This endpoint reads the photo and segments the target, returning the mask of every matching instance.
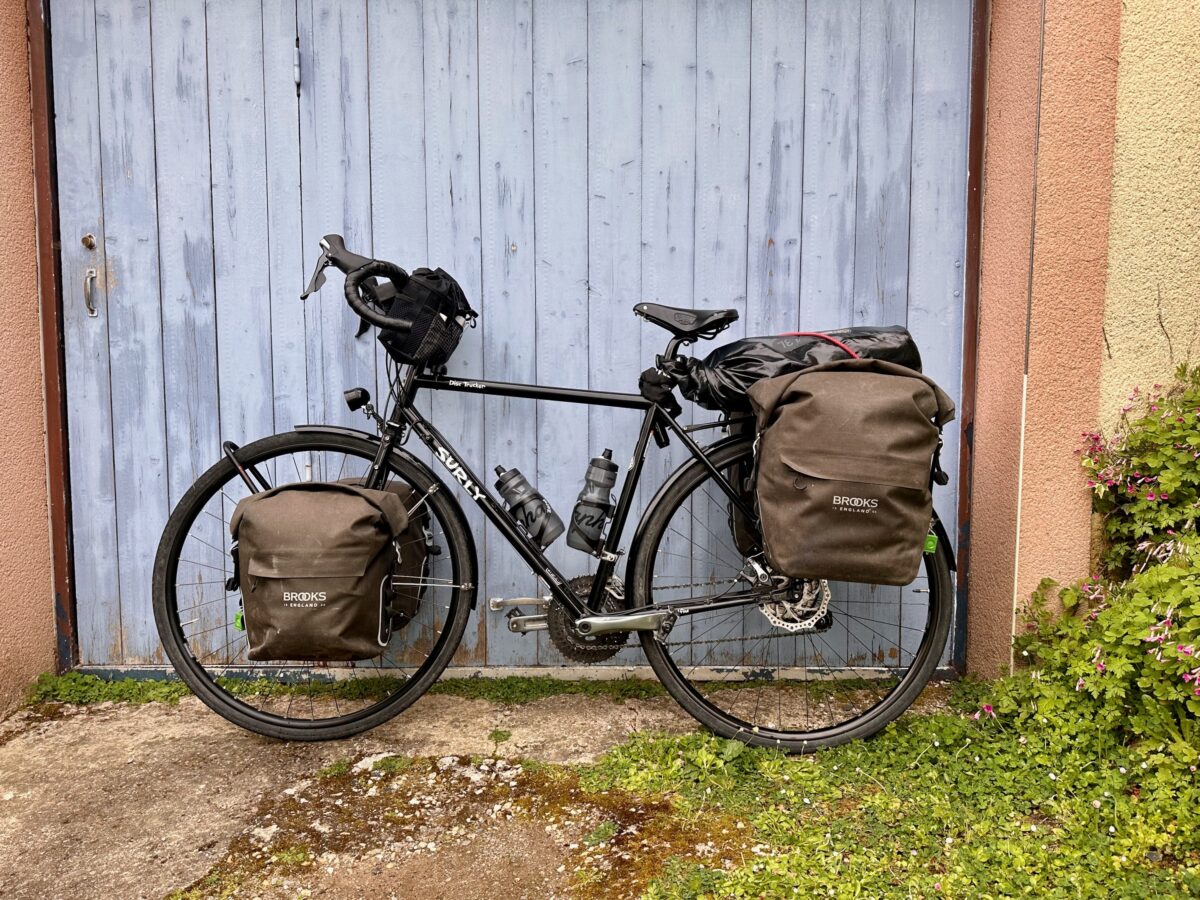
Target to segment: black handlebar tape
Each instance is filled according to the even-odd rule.
[[[412,330],[413,324],[411,320],[390,317],[376,310],[362,298],[359,285],[369,277],[384,277],[390,280],[399,292],[408,280],[408,274],[398,266],[382,260],[372,260],[363,266],[348,273],[345,280],[345,295],[348,303],[354,312],[364,320],[377,327],[406,333]]]

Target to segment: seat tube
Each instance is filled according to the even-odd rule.
[[[657,405],[653,405],[646,411],[626,477],[620,487],[620,493],[600,562],[592,586],[589,598],[589,607],[599,612],[608,581],[616,567],[619,546],[644,464],[648,443],[661,410]]]

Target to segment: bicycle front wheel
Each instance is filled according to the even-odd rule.
[[[446,667],[463,636],[476,591],[474,547],[459,507],[428,469],[403,453],[394,453],[388,463],[387,486],[403,485],[410,514],[422,511],[423,533],[406,538],[424,543],[425,562],[420,576],[405,577],[405,589],[419,591],[420,600],[416,616],[396,632],[377,658],[336,663],[298,660],[251,661],[240,617],[240,594],[225,585],[231,574],[229,522],[238,501],[251,493],[233,463],[226,458],[205,472],[181,499],[169,520],[160,543],[154,569],[154,613],[161,641],[179,676],[206,705],[236,725],[270,737],[300,740],[338,739],[360,733],[397,715],[426,691]],[[272,486],[311,480],[365,480],[379,444],[369,437],[315,429],[275,435],[245,446],[236,453],[240,465],[261,475]]]
[[[941,546],[924,556],[922,571],[912,584],[902,587],[777,578],[763,584],[760,567],[766,567],[753,526],[732,516],[728,497],[699,461],[692,460],[664,487],[648,512],[643,538],[630,565],[633,605],[678,604],[687,609],[664,639],[649,631],[640,634],[645,655],[666,689],[690,714],[719,735],[790,752],[807,752],[875,734],[909,707],[931,677],[944,649],[951,621],[952,593],[948,548]],[[753,446],[749,441],[725,444],[711,451],[710,459],[735,482],[752,470]]]

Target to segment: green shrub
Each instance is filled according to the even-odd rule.
[[[1085,433],[1080,455],[1093,492],[1095,511],[1104,516],[1104,531],[1108,546],[1104,560],[1112,575],[1128,575],[1148,549],[1181,534],[1195,533],[1197,516],[1200,511],[1200,366],[1178,369],[1175,382],[1165,388],[1157,383],[1148,393],[1134,387],[1114,433],[1107,438],[1098,432]]]

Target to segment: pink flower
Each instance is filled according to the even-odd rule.
[[[1181,645],[1177,645],[1177,652],[1186,656],[1193,656],[1195,652],[1195,648],[1194,645]]]
[[[992,704],[984,704],[982,707],[982,712],[992,718],[996,717]]]
[[[1087,685],[1083,677],[1080,677],[1077,682],[1075,687],[1076,691],[1081,691]]]
[[[1157,499],[1155,493],[1151,492],[1147,494],[1146,500],[1150,501],[1154,501]]]

